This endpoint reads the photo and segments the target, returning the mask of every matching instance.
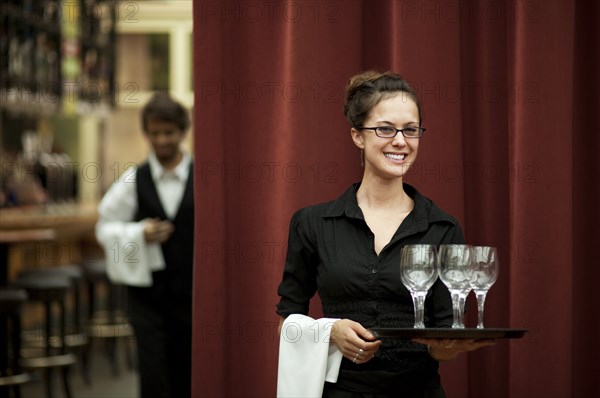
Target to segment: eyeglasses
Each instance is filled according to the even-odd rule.
[[[378,127],[356,127],[357,129],[364,130],[373,130],[378,137],[385,138],[392,138],[396,137],[397,133],[401,132],[404,138],[419,138],[422,136],[426,129],[421,127],[408,127],[401,129],[397,129],[391,126],[382,126]]]

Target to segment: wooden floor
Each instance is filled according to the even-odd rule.
[[[103,346],[98,345],[93,348],[93,354],[91,362],[91,386],[84,383],[79,363],[73,366],[70,372],[70,378],[73,398],[136,398],[138,394],[138,379],[136,370],[129,368],[126,359],[124,345],[117,348],[119,375],[113,375],[111,363]],[[44,374],[34,373],[32,381],[22,386],[22,397],[27,398],[45,398],[45,391]],[[54,397],[65,397],[62,381],[57,371],[54,371]]]

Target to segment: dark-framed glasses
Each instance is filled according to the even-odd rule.
[[[377,127],[357,127],[357,129],[364,130],[373,130],[378,137],[385,138],[394,138],[400,131],[404,138],[419,138],[422,136],[426,129],[421,127],[406,127],[401,129],[397,129],[391,126],[381,126]]]

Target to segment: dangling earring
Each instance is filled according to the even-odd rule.
[[[360,151],[360,155],[361,165],[364,169],[364,159],[365,161],[364,156],[364,151],[362,148]]]

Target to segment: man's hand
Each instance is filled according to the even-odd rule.
[[[144,220],[144,237],[147,242],[152,243],[163,243],[170,237],[174,230],[174,226],[170,221],[166,220],[161,220],[157,218]]]

